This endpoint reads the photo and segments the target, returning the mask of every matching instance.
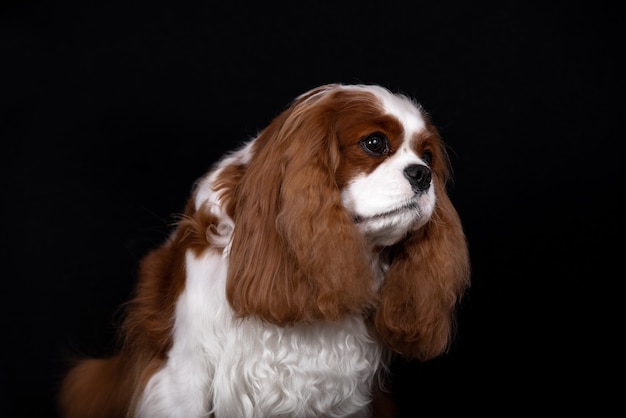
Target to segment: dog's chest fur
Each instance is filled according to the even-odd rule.
[[[191,252],[187,256],[187,278],[185,290],[180,296],[176,308],[173,344],[164,367],[150,379],[139,405],[139,417],[170,416],[200,417],[212,413],[220,417],[257,417],[283,415],[291,417],[336,416],[367,416],[367,404],[370,399],[373,380],[380,365],[382,353],[379,346],[369,335],[363,319],[359,316],[351,316],[334,323],[318,323],[279,327],[253,318],[235,319],[225,297],[226,261],[221,254],[209,251],[198,259]]]

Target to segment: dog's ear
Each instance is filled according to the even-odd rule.
[[[319,103],[324,97],[324,88],[298,99],[266,128],[253,143],[251,159],[237,187],[233,213],[235,226],[230,250],[227,283],[227,297],[234,311],[240,316],[253,315],[278,325],[319,320],[338,320],[343,314],[361,312],[374,304],[377,296],[373,284],[371,268],[367,261],[365,242],[342,205],[340,192],[335,180],[335,172],[340,157],[336,135]]]
[[[429,222],[392,248],[392,261],[380,291],[380,303],[375,313],[374,320],[377,331],[387,345],[395,351],[410,357],[426,360],[434,357],[445,351],[449,345],[453,332],[457,305],[470,282],[470,266],[467,242],[459,216],[446,192],[446,181],[448,177],[448,159],[438,134],[435,141],[430,141],[434,156],[432,166],[436,200],[436,207]]]

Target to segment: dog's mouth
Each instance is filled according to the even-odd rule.
[[[373,221],[387,218],[396,216],[402,213],[413,211],[419,214],[419,207],[417,201],[410,201],[396,208],[389,211],[382,212],[372,215],[367,216],[363,216],[357,215],[353,217],[353,221],[357,224],[369,221]]]

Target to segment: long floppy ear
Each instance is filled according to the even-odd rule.
[[[367,261],[364,240],[345,211],[335,179],[335,171],[339,161],[338,144],[330,113],[324,111],[325,93],[321,90],[300,98],[271,123],[253,143],[253,155],[236,190],[232,244],[229,255],[229,267],[227,281],[227,298],[238,316],[254,315],[278,325],[322,319],[337,320],[347,313],[360,312],[373,306],[377,297],[373,284],[371,268]]]
[[[434,181],[437,201],[435,210],[428,224],[408,236],[406,240],[396,245],[392,250],[392,262],[380,291],[380,303],[374,318],[376,329],[387,345],[395,351],[407,356],[425,360],[435,357],[445,351],[450,343],[454,326],[455,310],[459,301],[469,284],[470,268],[467,244],[460,219],[446,192],[445,185],[446,171],[443,166],[435,170]],[[440,148],[438,155],[445,157],[445,152]]]

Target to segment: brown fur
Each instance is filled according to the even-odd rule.
[[[431,166],[434,176],[433,181],[437,198],[435,210],[429,223],[392,248],[392,263],[380,291],[380,302],[374,316],[376,329],[386,344],[395,351],[409,357],[427,360],[439,355],[448,348],[454,329],[455,309],[470,282],[470,265],[467,243],[459,216],[447,194],[446,187],[450,175],[448,155],[437,130],[428,120],[427,133],[420,135],[416,144],[419,151],[428,150],[434,154]]]
[[[278,325],[317,320],[336,320],[349,313],[358,313],[373,307],[377,299],[364,240],[343,207],[335,175],[340,159],[340,142],[334,131],[336,120],[347,117],[346,113],[337,113],[322,104],[308,102],[297,103],[271,124],[256,140],[253,158],[236,191],[235,223],[227,285],[227,296],[233,308],[240,316],[255,315]]]
[[[59,409],[63,418],[115,418],[131,417],[144,386],[165,360],[166,354],[172,343],[171,338],[175,303],[185,284],[184,255],[187,247],[200,251],[208,245],[205,230],[216,223],[215,219],[200,212],[194,212],[193,205],[189,204],[177,227],[175,234],[160,247],[152,251],[142,260],[139,270],[139,278],[135,296],[126,307],[127,315],[120,331],[120,348],[118,354],[108,359],[87,359],[77,362],[64,379],[59,393]]]

